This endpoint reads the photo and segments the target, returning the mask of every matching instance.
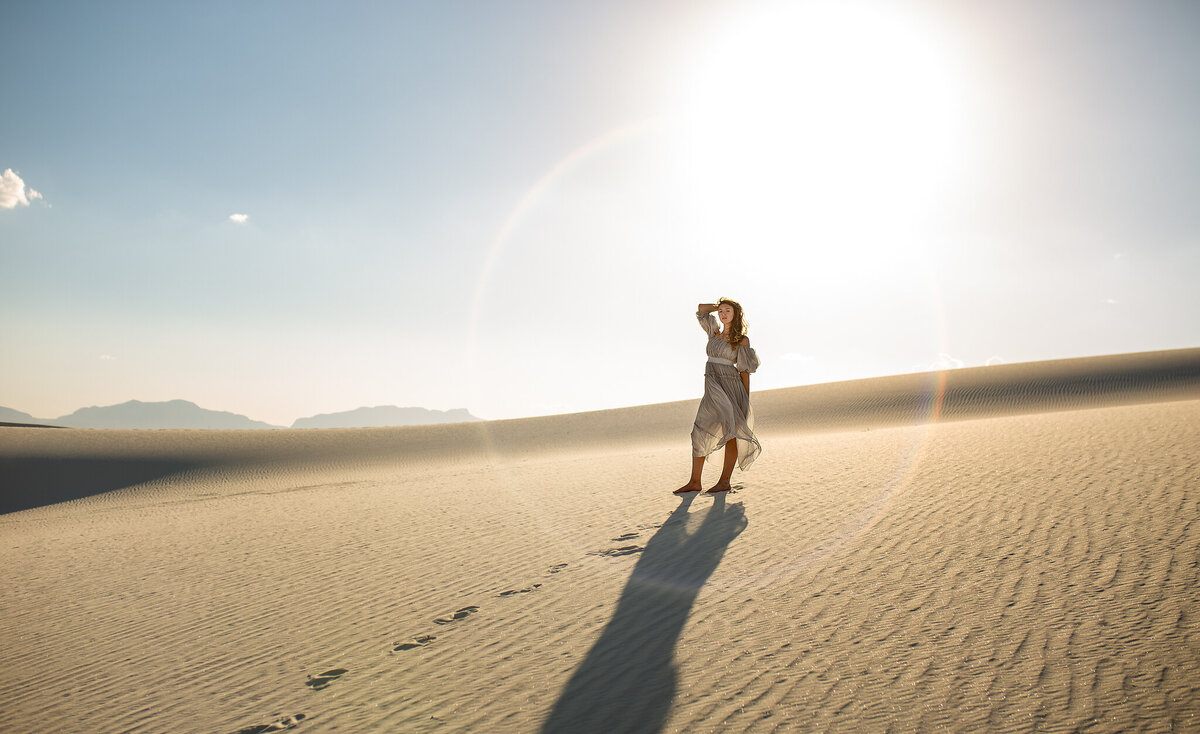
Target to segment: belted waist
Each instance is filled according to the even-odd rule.
[[[735,366],[735,361],[723,358],[709,356],[707,361],[711,363],[723,364],[731,366]]]

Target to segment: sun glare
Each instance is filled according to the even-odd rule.
[[[936,37],[915,19],[904,16],[895,6],[844,0],[837,2],[792,2],[773,5],[722,26],[688,69],[678,126],[689,184],[740,232],[781,240],[794,236],[878,241],[881,228],[912,226],[936,208],[963,156],[963,103],[952,63]]]

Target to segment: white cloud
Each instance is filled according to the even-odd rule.
[[[103,361],[111,361],[116,359],[113,355],[103,354],[98,358]]]
[[[1119,303],[1120,302],[1115,299],[1111,298],[1106,298],[1103,302],[1110,305],[1114,305]]]
[[[0,208],[7,209],[12,209],[18,206],[29,206],[30,202],[26,193],[24,181],[11,168],[5,170],[0,177]],[[42,195],[30,188],[30,196],[35,199],[41,199]]]
[[[1004,363],[1004,360],[998,356],[993,355],[986,360],[985,366],[990,366]]]
[[[248,214],[240,213],[232,213],[228,218],[232,221],[239,224],[244,224],[248,220],[249,216]]]

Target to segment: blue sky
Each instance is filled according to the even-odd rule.
[[[1200,323],[1193,290],[1200,277],[1200,141],[1200,7],[1193,2],[643,2],[316,3],[288,2],[5,3],[0,31],[2,110],[0,216],[0,405],[51,418],[87,405],[180,398],[284,425],[301,416],[380,404],[466,409],[484,418],[508,418],[693,398],[702,391],[704,337],[693,317],[696,304],[727,295],[743,302],[762,363],[751,391],[930,368],[1196,346]]]

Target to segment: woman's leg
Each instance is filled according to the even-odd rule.
[[[731,490],[730,480],[738,455],[738,451],[736,443],[736,439],[731,439],[725,444],[724,462],[722,473],[717,483],[707,491],[711,493]]]
[[[674,491],[675,494],[682,494],[694,491],[698,492],[702,490],[701,477],[705,457],[693,457],[692,466],[692,471],[690,481],[682,487]]]

